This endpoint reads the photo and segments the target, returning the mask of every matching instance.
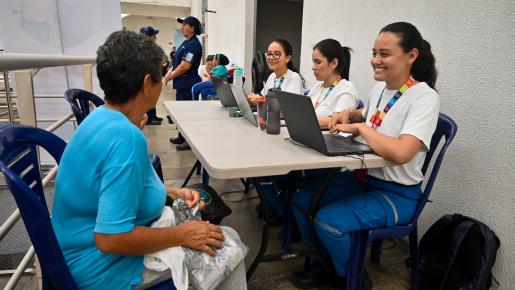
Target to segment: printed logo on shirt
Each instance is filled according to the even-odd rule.
[[[188,52],[184,59],[189,62],[192,62],[194,56],[193,54]]]

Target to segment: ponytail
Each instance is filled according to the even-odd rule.
[[[400,37],[400,45],[405,53],[409,53],[412,49],[416,48],[419,52],[418,56],[411,68],[411,74],[415,80],[426,83],[429,86],[434,89],[437,79],[437,71],[435,65],[435,59],[431,50],[431,46],[421,35],[417,28],[412,24],[404,22],[398,22],[387,25],[379,33],[388,32],[394,33]]]
[[[339,61],[335,71],[342,79],[349,79],[350,63],[351,59],[350,52],[352,52],[351,48],[341,45],[337,40],[331,39],[326,39],[319,42],[315,45],[313,49],[317,49],[327,60],[328,62],[332,62],[335,58]]]
[[[352,49],[348,47],[342,46],[341,49],[341,55],[339,59],[338,57],[339,64],[337,68],[338,71],[341,78],[344,79],[349,80],[349,75],[351,58],[350,51],[351,53]],[[339,67],[340,67],[339,71],[338,68]]]
[[[435,66],[435,59],[431,51],[431,45],[424,39],[422,39],[419,51],[419,54],[413,65],[411,69],[411,73],[416,80],[426,82],[431,88],[435,89],[435,86],[437,78],[437,72]]]

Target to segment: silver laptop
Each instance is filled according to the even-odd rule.
[[[223,107],[236,107],[237,105],[236,101],[231,90],[229,85],[227,81],[227,79],[218,78],[216,77],[212,77],[211,80],[215,88],[218,97]]]
[[[230,87],[237,104],[240,111],[243,115],[243,117],[253,125],[255,126],[259,125],[257,123],[256,117],[253,113],[249,103],[248,102],[247,97],[243,89],[233,85],[230,85]]]

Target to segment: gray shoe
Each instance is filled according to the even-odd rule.
[[[184,142],[183,143],[176,146],[176,149],[179,151],[191,150],[191,148],[187,142],[186,141]]]

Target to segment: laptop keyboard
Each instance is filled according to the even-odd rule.
[[[335,137],[328,134],[323,134],[324,140],[326,144],[327,148],[329,152],[337,152],[349,150],[349,146],[346,145],[348,144],[343,144],[339,142],[338,141]]]

